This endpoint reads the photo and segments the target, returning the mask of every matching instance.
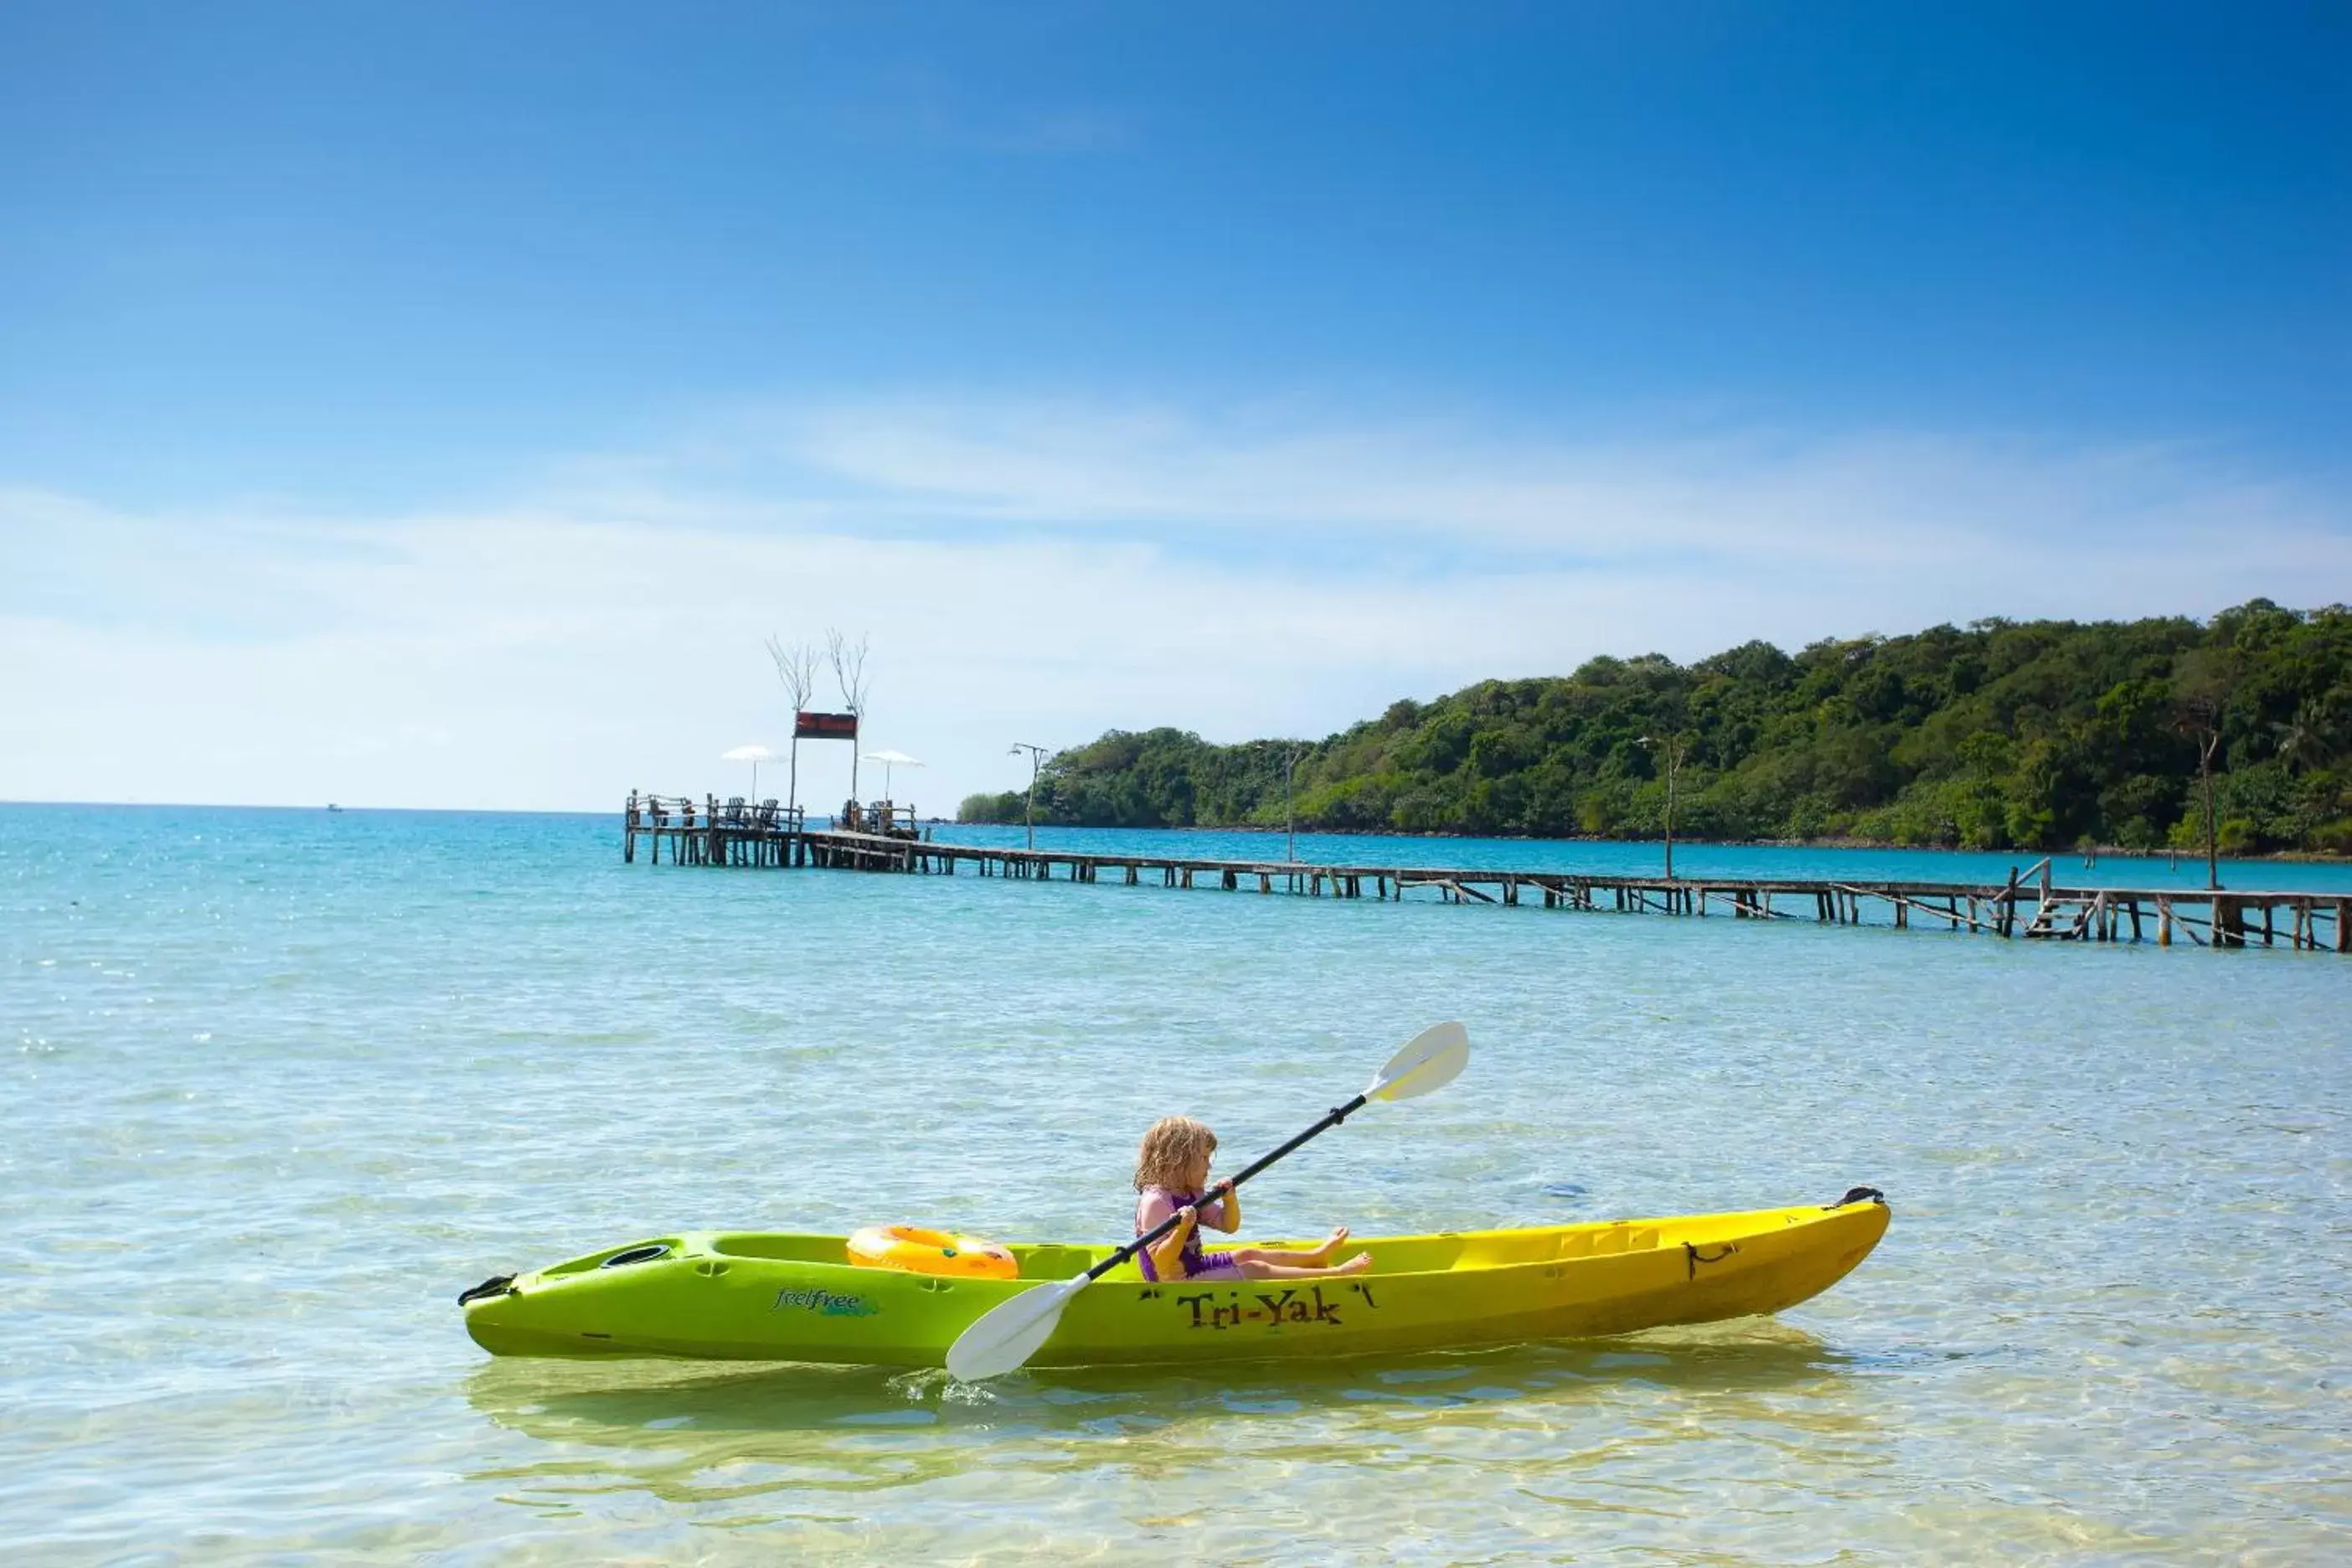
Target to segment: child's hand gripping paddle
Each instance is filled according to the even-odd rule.
[[[971,1323],[950,1347],[946,1367],[958,1380],[976,1382],[1013,1371],[1026,1363],[1051,1335],[1069,1300],[1097,1279],[1174,1230],[1181,1215],[1174,1215],[1081,1274],[1064,1282],[1034,1287],[998,1305]],[[1366,1089],[1231,1179],[1232,1189],[1262,1172],[1372,1100],[1407,1100],[1433,1091],[1454,1079],[1467,1061],[1467,1032],[1458,1021],[1431,1026],[1402,1047],[1382,1068]]]

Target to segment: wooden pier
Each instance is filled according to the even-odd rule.
[[[2220,948],[2285,945],[2299,951],[2352,952],[2352,894],[2059,886],[2047,858],[1998,883],[1686,877],[1675,879],[1501,868],[1439,868],[1211,858],[983,847],[934,841],[903,812],[866,807],[858,831],[808,828],[802,816],[764,804],[632,795],[625,816],[624,860],[635,862],[642,844],[652,861],[682,865],[802,868],[1003,878],[1402,901],[1409,895],[1447,902],[1625,913],[1653,913],[1959,931],[2012,939],[2192,945]]]

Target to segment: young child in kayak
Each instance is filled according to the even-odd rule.
[[[1134,1181],[1139,1194],[1134,1234],[1141,1237],[1172,1214],[1180,1215],[1177,1226],[1152,1247],[1135,1256],[1147,1280],[1313,1278],[1362,1273],[1371,1268],[1370,1255],[1361,1253],[1335,1265],[1330,1259],[1349,1236],[1345,1226],[1335,1229],[1324,1246],[1308,1250],[1247,1247],[1204,1253],[1196,1226],[1204,1224],[1231,1234],[1242,1223],[1237,1196],[1227,1183],[1208,1184],[1208,1171],[1218,1141],[1207,1126],[1189,1117],[1171,1116],[1155,1122],[1142,1141]]]

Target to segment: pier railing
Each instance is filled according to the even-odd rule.
[[[774,798],[667,796],[633,791],[625,808],[625,859],[633,860],[641,837],[657,864],[667,844],[675,864],[783,866],[787,851],[808,832],[803,809],[782,805]]]

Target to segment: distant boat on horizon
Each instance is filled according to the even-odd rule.
[[[340,805],[330,802],[325,808],[329,813],[341,813],[343,809]]]

